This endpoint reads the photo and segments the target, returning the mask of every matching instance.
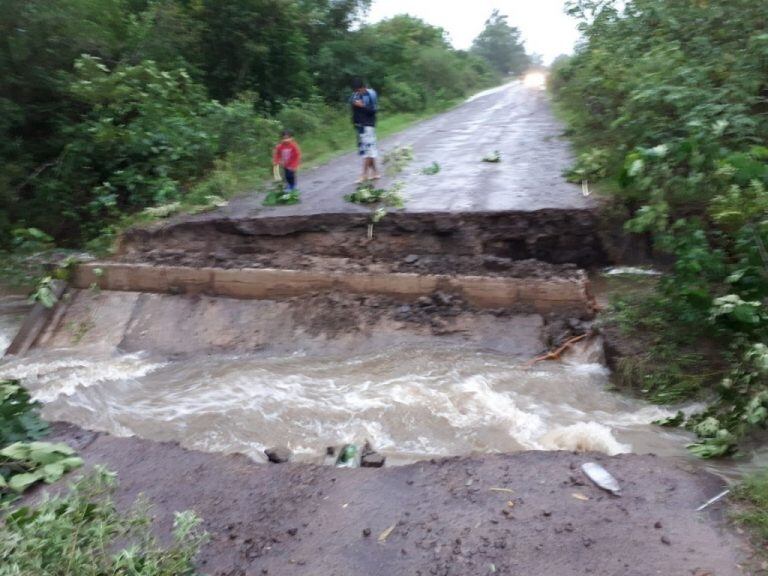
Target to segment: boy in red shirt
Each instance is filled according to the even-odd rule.
[[[291,191],[295,190],[296,186],[296,173],[300,164],[301,156],[301,152],[296,142],[292,137],[292,133],[288,130],[283,130],[281,140],[275,148],[273,156],[273,162],[275,166],[282,166],[286,184],[286,190]]]

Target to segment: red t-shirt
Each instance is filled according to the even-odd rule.
[[[301,158],[301,152],[295,140],[291,139],[285,141],[281,141],[274,149],[273,160],[274,163],[285,167],[286,169],[294,171],[298,169]]]

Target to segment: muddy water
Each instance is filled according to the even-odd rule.
[[[87,350],[46,352],[0,362],[0,378],[19,378],[44,405],[43,415],[49,420],[63,420],[122,436],[135,435],[156,440],[176,440],[186,447],[210,451],[241,452],[262,460],[264,448],[277,445],[290,447],[301,461],[320,461],[325,446],[368,439],[395,464],[433,456],[532,449],[596,450],[611,454],[627,452],[654,453],[691,462],[683,447],[691,438],[683,432],[655,427],[648,422],[674,413],[670,410],[648,405],[610,391],[609,373],[588,351],[563,363],[545,363],[528,369],[521,360],[469,349],[434,347],[393,349],[366,356],[320,359],[297,356],[282,358],[212,355],[181,361],[158,359],[143,354],[105,355]],[[0,347],[8,344],[21,319],[18,313],[4,315],[0,306]],[[713,469],[729,476],[739,471],[730,463]]]
[[[122,435],[135,434],[156,440],[177,440],[187,447],[213,451],[239,451],[259,459],[265,446],[288,445],[301,459],[317,459],[326,445],[369,439],[395,462],[431,456],[530,449],[596,449],[612,454],[631,451],[678,454],[685,437],[647,425],[650,420],[668,415],[668,411],[638,403],[607,391],[608,375],[604,368],[584,357],[571,364],[540,364],[528,370],[517,360],[472,350],[432,347],[419,349],[394,349],[362,357],[322,359],[297,357],[271,359],[217,355],[182,361],[157,360],[145,355],[100,356],[96,353],[56,351],[5,362],[0,369],[0,377],[18,377],[45,406],[43,415]],[[14,323],[7,320],[0,328],[7,340]]]

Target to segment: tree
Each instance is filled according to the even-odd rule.
[[[484,59],[499,73],[503,75],[519,75],[525,70],[530,62],[520,37],[520,31],[515,27],[510,26],[507,21],[507,16],[501,14],[498,10],[494,10],[485,24],[485,28],[474,41],[470,52]]]
[[[205,82],[213,98],[227,101],[246,91],[254,91],[265,101],[272,104],[280,100],[306,96],[312,89],[307,60],[307,40],[301,30],[299,8],[295,2],[286,2],[279,0],[231,0],[224,2],[217,0],[203,0],[203,8],[199,13],[205,24],[203,40],[206,47],[204,64]]]

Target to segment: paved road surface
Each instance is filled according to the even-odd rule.
[[[414,159],[401,175],[381,181],[387,187],[397,180],[405,182],[406,212],[451,211],[461,212],[474,211],[533,210],[545,208],[587,208],[593,205],[591,199],[582,196],[580,187],[566,182],[560,174],[571,164],[572,156],[567,143],[561,136],[563,128],[553,115],[545,92],[515,82],[478,95],[450,111],[423,122],[379,143],[382,154],[398,146],[409,145],[413,147]],[[262,196],[250,195],[232,201],[223,213],[243,217],[259,212],[263,215],[293,215],[359,211],[367,209],[343,201],[343,195],[352,192],[362,164],[357,154],[350,153],[316,169],[300,172],[301,205],[270,209],[261,207]],[[502,163],[482,163],[482,158],[496,149],[502,154]],[[434,161],[440,163],[441,171],[433,176],[421,174],[421,170]]]

